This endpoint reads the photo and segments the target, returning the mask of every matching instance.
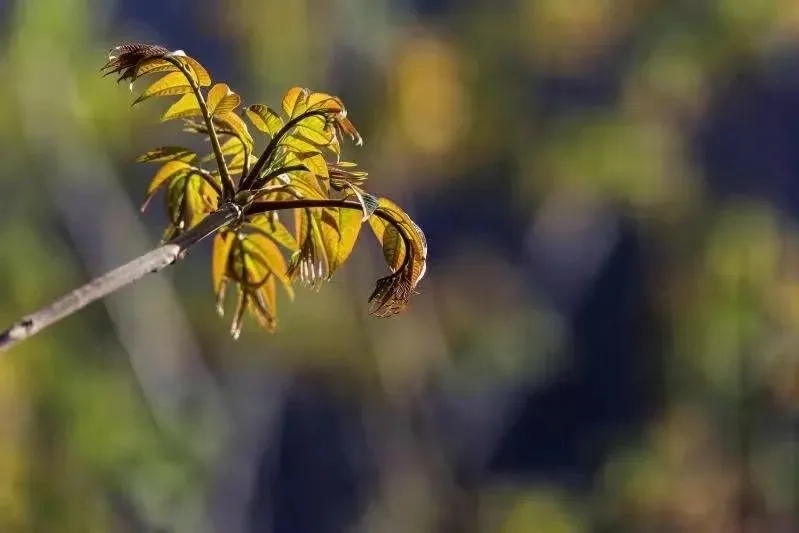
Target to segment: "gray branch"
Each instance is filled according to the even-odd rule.
[[[191,247],[229,224],[239,216],[239,208],[233,204],[224,204],[220,209],[206,217],[201,223],[169,242],[91,281],[67,294],[46,307],[24,317],[0,334],[0,352],[6,351],[18,343],[32,336],[60,320],[73,314],[94,302],[138,280],[150,273],[157,272],[182,258]]]

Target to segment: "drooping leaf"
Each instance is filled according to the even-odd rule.
[[[289,251],[294,252],[299,248],[296,240],[283,223],[279,219],[276,212],[270,214],[263,214],[253,218],[250,222],[245,224],[245,228],[254,231],[259,232],[270,238],[276,243],[282,246]]]
[[[290,287],[290,280],[287,271],[287,264],[285,258],[273,240],[258,232],[247,235],[243,242],[246,251],[254,256],[257,260],[261,261],[264,266],[283,283]]]
[[[141,93],[139,97],[134,100],[133,105],[150,98],[158,96],[162,96],[181,95],[192,91],[191,87],[182,72],[170,72],[157,80],[149,86]]]
[[[164,185],[172,180],[177,176],[185,175],[190,171],[191,167],[187,162],[178,160],[171,160],[162,165],[156,173],[150,182],[147,189],[145,199],[141,209],[144,210],[157,191]]]
[[[284,125],[282,118],[276,112],[264,105],[259,104],[255,104],[248,107],[245,112],[247,116],[255,127],[260,131],[273,137]]]
[[[328,276],[331,276],[334,271],[341,267],[349,257],[356,243],[362,224],[362,216],[360,212],[349,208],[324,209],[321,219],[322,240],[324,244],[328,261]]]
[[[225,113],[215,115],[214,120],[222,124],[226,127],[230,129],[231,132],[235,132],[247,145],[250,150],[253,148],[253,140],[246,124],[235,112],[230,111]]]
[[[406,251],[405,243],[397,229],[385,220],[376,216],[371,216],[368,221],[373,232],[381,246],[386,262],[394,273],[401,267]]]

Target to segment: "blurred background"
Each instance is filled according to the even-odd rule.
[[[319,294],[300,289],[295,303],[281,302],[279,332],[267,335],[249,321],[239,342],[232,341],[214,309],[207,244],[167,272],[149,277],[47,330],[0,359],[0,532],[461,533],[796,532],[799,524],[799,2],[789,0],[0,0],[0,318],[7,324],[75,286],[154,247],[166,218],[158,202],[143,216],[137,211],[152,169],[131,161],[152,146],[179,143],[175,129],[157,124],[157,105],[131,110],[131,92],[98,73],[109,47],[132,38],[187,51],[247,101],[277,106],[284,91],[297,84],[341,96],[366,143],[344,151],[370,171],[370,190],[406,206],[428,235],[429,271],[408,313],[384,321],[367,316],[366,298],[383,269],[370,238],[363,239],[350,263]]]

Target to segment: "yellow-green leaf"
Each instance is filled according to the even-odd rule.
[[[203,87],[211,85],[211,79],[206,69],[194,58],[188,56],[184,56],[180,59],[191,68],[190,69],[194,74],[199,86]]]
[[[157,96],[163,96],[178,95],[188,93],[192,90],[186,78],[182,72],[170,72],[157,80],[145,89],[133,103],[134,105],[146,99]]]
[[[136,159],[136,162],[161,162],[171,160],[189,162],[195,159],[197,155],[196,153],[183,147],[177,146],[165,146],[163,147],[155,148],[143,154]]]
[[[283,223],[277,218],[276,213],[257,215],[250,223],[244,224],[247,228],[261,233],[267,236],[283,247],[292,252],[297,250],[298,246],[297,242]]]
[[[282,101],[282,109],[291,119],[303,113],[307,108],[308,95],[308,90],[300,87],[293,87],[286,93]]]
[[[213,86],[209,91],[207,97],[207,104],[210,115],[223,115],[234,110],[240,103],[240,96],[231,90],[227,84],[219,83]]]
[[[215,118],[220,121],[232,130],[237,133],[248,146],[251,150],[253,146],[253,141],[246,124],[235,112],[230,111],[225,113],[216,115]]]
[[[258,130],[267,134],[273,136],[283,127],[284,123],[282,119],[276,112],[264,105],[259,104],[255,104],[248,107],[245,111],[247,116],[252,123]]]
[[[360,211],[346,208],[326,209],[321,217],[321,224],[322,238],[328,260],[329,275],[339,268],[349,257],[356,243],[362,224],[362,215]]]
[[[173,178],[178,175],[187,173],[191,167],[189,164],[183,161],[168,161],[157,171],[147,188],[145,200],[142,206],[142,210],[145,209],[150,200],[159,189]]]
[[[259,232],[247,235],[243,242],[246,251],[255,257],[284,284],[290,283],[287,273],[287,264],[285,258],[273,240]]]
[[[201,112],[198,100],[193,92],[185,94],[168,108],[162,116],[160,120],[165,121],[174,119],[200,115]]]
[[[179,71],[178,67],[165,59],[156,57],[144,60],[139,63],[136,68],[135,78],[137,78],[147,74],[161,72],[166,72]]]
[[[343,105],[339,99],[329,94],[318,92],[312,92],[307,99],[307,106],[308,110],[326,110],[335,113],[339,113],[343,111]]]

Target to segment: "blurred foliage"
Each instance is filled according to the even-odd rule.
[[[372,443],[382,462],[358,525],[365,531],[436,531],[446,513],[471,517],[478,531],[674,531],[704,533],[733,531],[742,505],[754,509],[755,531],[794,530],[797,474],[795,422],[799,401],[798,307],[799,244],[795,216],[771,197],[730,197],[715,190],[693,141],[715,112],[734,113],[736,104],[718,100],[742,73],[785,68],[780,58],[798,46],[799,10],[794,0],[579,0],[474,1],[429,16],[413,11],[425,2],[220,0],[211,7],[185,7],[185,30],[231,47],[236,72],[220,72],[241,87],[242,102],[276,100],[288,86],[325,86],[342,96],[369,143],[362,160],[375,191],[415,210],[432,202],[451,219],[431,221],[431,250],[442,250],[445,238],[456,243],[431,259],[431,273],[411,312],[389,322],[368,320],[359,305],[363,278],[378,273],[380,253],[356,247],[350,260],[351,273],[334,280],[318,294],[285,307],[277,335],[253,334],[233,344],[207,304],[208,265],[189,260],[174,281],[205,356],[221,371],[315,373],[336,386],[337,393],[372,409],[410,406],[432,388],[448,393],[478,394],[487,390],[545,389],[573,371],[577,352],[571,316],[530,280],[528,237],[580,249],[569,264],[554,264],[558,273],[584,265],[589,286],[597,274],[582,262],[597,241],[577,230],[603,228],[597,212],[626,217],[650,257],[643,285],[658,331],[635,348],[637,360],[658,370],[662,397],[639,427],[610,427],[599,470],[588,488],[533,479],[479,479],[472,498],[448,508],[453,484],[438,461],[445,450],[416,444],[400,423],[387,423],[385,442]],[[111,495],[123,494],[147,520],[187,532],[204,523],[207,471],[227,424],[218,420],[214,436],[183,420],[166,427],[154,424],[107,316],[98,307],[26,344],[0,362],[0,410],[7,420],[0,445],[0,530],[9,531],[137,531]],[[0,137],[5,147],[0,182],[7,199],[0,240],[8,251],[0,263],[1,315],[7,322],[85,279],[85,265],[64,233],[47,176],[47,150],[68,149],[78,130],[111,157],[136,205],[145,179],[127,164],[156,138],[142,114],[127,112],[128,95],[99,78],[96,64],[111,40],[142,34],[163,43],[168,39],[140,22],[113,19],[105,2],[85,0],[14,1],[0,51]],[[503,251],[505,217],[524,226],[513,258]],[[765,169],[737,178],[754,185],[765,179]],[[78,185],[89,188],[100,179],[88,172]],[[461,200],[465,189],[478,198],[471,203]]]

